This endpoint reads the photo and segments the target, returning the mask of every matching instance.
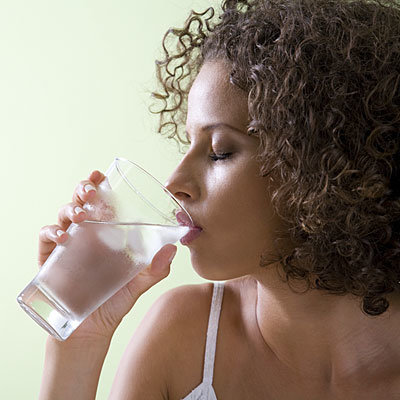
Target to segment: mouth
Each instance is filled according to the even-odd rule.
[[[194,240],[199,236],[203,229],[199,226],[195,225],[184,212],[180,211],[178,212],[177,212],[175,216],[179,225],[183,226],[187,226],[191,229],[190,230],[185,236],[180,239],[180,242],[182,245],[186,245],[190,243]]]

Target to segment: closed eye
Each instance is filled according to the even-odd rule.
[[[233,153],[211,153],[209,156],[212,161],[219,161],[228,159],[232,154]]]

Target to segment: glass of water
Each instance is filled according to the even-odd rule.
[[[95,199],[84,204],[88,219],[80,223],[71,223],[67,231],[70,236],[66,242],[57,245],[34,278],[17,297],[19,304],[37,323],[58,340],[66,340],[82,321],[124,286],[143,269],[150,265],[153,257],[165,244],[174,243],[188,235],[193,227],[193,222],[190,216],[173,195],[154,177],[135,163],[122,158],[116,158],[105,174],[105,179],[98,185]]]

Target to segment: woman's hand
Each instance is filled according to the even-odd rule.
[[[172,260],[176,252],[176,246],[167,244],[155,255],[150,266],[143,270],[121,289],[88,317],[72,334],[67,340],[77,340],[110,339],[122,319],[133,306],[139,297],[150,288],[161,280],[168,276]],[[95,170],[91,174],[88,180],[81,181],[75,189],[72,202],[65,205],[59,210],[58,219],[58,224],[45,226],[39,232],[39,251],[38,259],[39,267],[43,265],[57,244],[65,243],[68,239],[68,235],[66,231],[72,222],[79,223],[87,219],[86,211],[81,207],[88,201],[92,201],[96,196],[96,188],[106,177],[99,171]]]

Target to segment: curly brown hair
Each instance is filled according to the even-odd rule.
[[[219,18],[212,7],[201,13],[191,12],[182,29],[170,29],[163,38],[164,59],[156,62],[160,89],[152,94],[161,108],[154,112],[160,114],[159,132],[185,145],[189,144],[184,132],[188,92],[193,81],[204,61],[226,60],[230,68],[230,82],[247,92],[250,121],[247,134],[259,137],[260,173],[280,182],[272,195],[272,203],[278,215],[290,225],[287,231],[277,233],[277,241],[289,239],[294,246],[289,253],[276,255],[265,253],[261,256],[260,266],[266,266],[277,262],[282,267],[290,287],[290,279],[306,281],[308,288],[315,288],[336,295],[352,294],[362,299],[361,310],[368,315],[375,316],[384,313],[390,307],[386,295],[400,292],[400,192],[399,188],[400,86],[400,4],[394,0],[224,0]]]

